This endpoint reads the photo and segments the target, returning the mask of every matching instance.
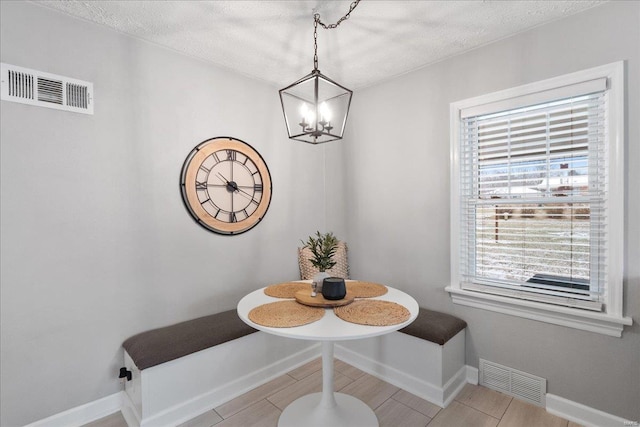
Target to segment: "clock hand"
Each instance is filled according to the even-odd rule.
[[[221,173],[217,173],[217,177],[221,179],[227,186],[228,190],[229,188],[238,193],[243,195],[251,200],[253,200],[253,195],[240,188],[239,188],[237,184],[231,181],[226,180],[222,174]]]
[[[229,193],[230,193],[231,201],[231,209],[232,213],[234,212],[233,201],[233,193],[237,187],[234,187],[235,183],[233,183],[233,184],[229,181],[219,172],[215,175],[219,178],[226,184],[226,188]]]
[[[237,190],[238,192],[251,200],[253,200],[253,195],[249,193],[238,187]]]
[[[219,172],[215,175],[219,178],[226,184],[228,185],[230,182]]]

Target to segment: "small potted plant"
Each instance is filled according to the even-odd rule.
[[[333,258],[338,247],[338,240],[332,232],[321,234],[318,230],[314,236],[309,236],[307,243],[303,241],[304,247],[309,248],[313,256],[309,260],[314,267],[318,268],[319,272],[314,276],[312,285],[315,293],[321,291],[322,284],[324,279],[331,276],[326,271],[335,266],[336,262]]]

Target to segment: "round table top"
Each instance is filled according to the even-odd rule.
[[[387,286],[388,292],[382,296],[366,299],[390,301],[400,304],[408,309],[411,317],[403,323],[389,326],[373,326],[357,324],[345,321],[336,316],[332,308],[326,308],[324,316],[320,320],[302,326],[283,328],[267,327],[252,322],[248,317],[249,312],[254,308],[263,304],[286,300],[281,298],[270,297],[264,293],[264,287],[252,292],[241,299],[237,307],[238,316],[246,323],[254,328],[271,334],[290,338],[321,341],[335,341],[357,339],[381,335],[401,329],[415,320],[419,311],[419,306],[415,299],[409,295],[397,289]]]

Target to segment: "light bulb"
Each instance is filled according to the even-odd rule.
[[[326,102],[323,102],[320,106],[319,110],[320,112],[320,117],[322,121],[329,122],[331,121],[331,112]]]
[[[303,103],[300,108],[300,113],[302,117],[302,120],[310,127],[314,127],[315,125],[315,113],[310,109],[309,109],[307,104]]]

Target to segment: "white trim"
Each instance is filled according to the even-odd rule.
[[[141,425],[141,420],[139,417],[138,411],[135,408],[135,406],[129,395],[126,391],[122,391],[122,405],[121,412],[126,422],[128,427],[133,427]]]
[[[479,369],[471,366],[466,365],[467,370],[466,375],[466,379],[467,383],[474,385],[478,385],[479,381]]]
[[[624,75],[624,63],[621,61],[610,65],[611,67],[607,75],[610,86],[608,93],[609,99],[609,136],[609,169],[608,173],[609,187],[608,226],[609,230],[608,247],[608,283],[619,284],[619,292],[610,292],[606,302],[608,314],[623,317],[623,283],[624,261],[624,243],[625,239],[624,230],[624,198],[625,186],[624,137],[625,133],[624,120],[624,100],[625,96]]]
[[[513,298],[465,290],[452,287],[448,287],[444,289],[449,292],[454,303],[534,320],[612,336],[621,337],[624,325],[632,325],[632,318],[611,316],[601,313]]]
[[[444,403],[443,407],[447,407],[456,397],[462,390],[467,383],[467,378],[469,375],[468,370],[471,368],[465,365],[443,386],[443,391]]]
[[[336,343],[335,348],[334,356],[338,359],[365,372],[385,381],[430,402],[440,406],[444,405],[443,393],[442,389],[432,384],[403,372],[397,369],[365,356],[359,353],[346,348],[342,345]]]
[[[334,357],[380,379],[398,387],[419,397],[441,407],[446,407],[452,402],[468,381],[469,377],[473,378],[474,370],[477,385],[477,369],[465,365],[442,387],[435,385],[390,366],[351,350],[339,344],[336,343]],[[429,360],[424,363],[431,363]]]
[[[586,427],[615,426],[638,426],[638,421],[631,421],[587,406],[552,394],[546,394],[546,411],[552,414],[577,423]]]
[[[24,427],[78,427],[112,414],[121,411],[129,426],[135,426],[140,425],[128,410],[133,405],[124,391],[116,393],[46,418],[27,425]],[[596,427],[608,425],[629,426],[639,425],[637,421],[631,421],[552,394],[546,393],[546,410],[552,414],[588,427]],[[414,378],[392,368],[386,367],[390,373],[401,373],[398,377],[385,377],[379,373],[386,368],[379,363],[366,358],[337,345],[337,351],[336,357],[386,381],[429,401],[429,395],[434,387],[423,381],[415,381]],[[466,383],[478,385],[478,369],[470,366],[466,365],[440,390],[447,389],[447,400],[439,406],[445,406],[453,400]],[[234,396],[228,396],[225,402],[231,400]],[[373,365],[377,368],[369,370]],[[193,413],[193,418],[199,414]]]
[[[450,105],[455,106],[457,110],[467,109],[477,105],[485,104],[499,101],[527,94],[551,90],[559,87],[572,85],[578,82],[596,79],[600,78],[604,76],[617,78],[617,67],[623,67],[624,61],[616,62],[560,76],[507,89],[455,102]]]
[[[43,419],[27,425],[24,427],[79,427],[83,425],[115,413],[121,410],[124,392],[121,391],[97,400],[78,406]]]
[[[558,99],[567,98],[596,92],[605,91],[607,82],[605,77],[601,77],[594,79],[580,82],[561,87],[552,87],[554,88],[534,92],[523,96],[517,95],[514,97],[488,103],[473,106],[463,109],[460,114],[461,118],[477,116],[501,111],[510,110],[530,105],[541,104],[547,101],[550,96],[554,96]]]
[[[624,223],[624,103],[625,92],[624,79],[624,61],[601,66],[501,91],[456,102],[450,104],[450,155],[451,209],[450,256],[451,285],[446,288],[455,303],[579,329],[620,337],[624,325],[632,325],[632,318],[623,316]],[[553,89],[604,77],[608,80],[609,113],[608,132],[609,167],[608,172],[609,185],[608,228],[608,286],[604,302],[605,312],[595,313],[580,309],[563,307],[543,303],[462,290],[460,263],[460,180],[459,176],[460,160],[459,144],[461,116],[462,110]]]
[[[595,312],[601,313],[602,309],[602,303],[574,298],[572,294],[564,297],[557,295],[551,295],[543,293],[529,292],[518,289],[513,289],[509,287],[494,286],[489,284],[477,283],[468,283],[464,282],[461,287],[465,291],[485,293],[501,296],[520,299],[547,304],[552,304],[574,308],[578,308]]]

